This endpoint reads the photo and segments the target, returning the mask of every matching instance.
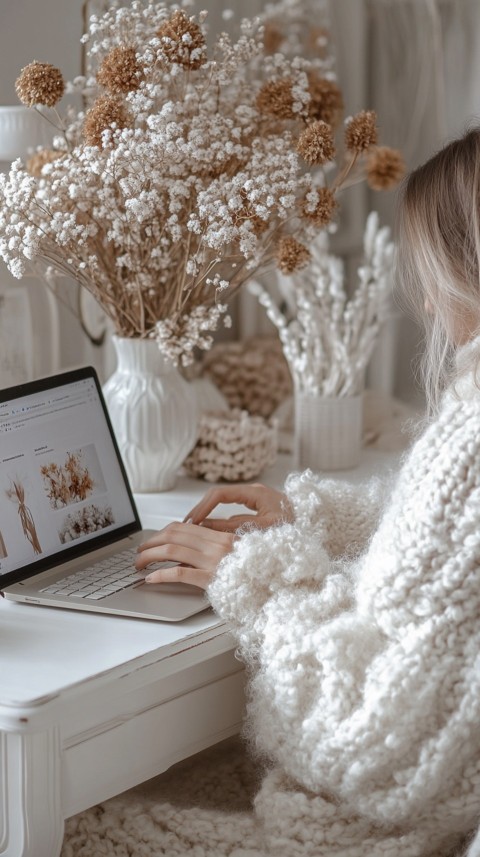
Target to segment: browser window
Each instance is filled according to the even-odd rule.
[[[0,403],[0,576],[79,544],[132,523],[135,517],[94,379],[86,378],[71,383]]]

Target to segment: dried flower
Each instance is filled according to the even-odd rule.
[[[326,78],[319,77],[315,72],[311,72],[308,76],[310,99],[308,106],[308,114],[310,119],[315,120],[321,120],[335,127],[339,122],[344,106],[342,93],[337,84],[333,81]]]
[[[80,449],[72,453],[67,451],[65,461],[61,464],[53,461],[41,466],[40,471],[43,480],[44,488],[53,509],[61,508],[70,504],[85,500],[94,492],[95,484],[88,467],[83,464],[84,450]]]
[[[51,64],[34,61],[22,69],[20,74],[15,83],[16,92],[21,102],[27,106],[43,105],[53,108],[63,96],[65,85],[61,71]]]
[[[345,145],[348,150],[357,153],[362,153],[377,143],[378,134],[376,124],[376,113],[373,111],[361,111],[347,121],[345,131]]]
[[[279,49],[284,39],[284,36],[276,24],[270,21],[266,21],[264,28],[264,34],[263,41],[265,53],[268,55],[275,54]]]
[[[64,519],[61,527],[58,532],[60,542],[64,544],[77,539],[83,536],[100,530],[108,527],[115,523],[115,518],[111,506],[99,506],[95,504],[88,504],[77,511],[68,514]]]
[[[187,16],[187,2],[173,12],[168,0],[152,0],[146,5],[136,0],[122,7],[115,3],[102,14],[92,17],[84,41],[87,76],[75,80],[72,87],[92,105],[85,116],[73,107],[58,121],[64,136],[55,147],[63,153],[49,166],[42,166],[55,156],[43,153],[29,162],[30,174],[20,162],[14,162],[8,176],[0,174],[0,256],[18,279],[34,266],[42,267],[52,279],[59,270],[90,292],[104,310],[119,336],[153,338],[166,358],[187,366],[197,348],[210,349],[213,332],[225,316],[226,303],[247,280],[271,268],[276,259],[285,272],[297,270],[309,261],[308,244],[334,211],[333,195],[344,185],[349,164],[329,187],[317,189],[316,166],[335,156],[331,126],[309,116],[309,81],[322,109],[338,106],[338,91],[319,82],[333,77],[333,53],[322,59],[305,57],[301,46],[307,44],[312,17],[297,0],[279,0],[273,11],[268,3],[260,20],[242,23],[242,31],[236,42],[223,32],[212,44],[212,60],[207,56],[202,12],[197,21]],[[281,54],[265,57],[263,21],[269,17],[284,35]],[[300,0],[315,5],[315,21],[322,24],[328,14],[326,0]]]
[[[25,539],[32,547],[35,554],[41,554],[42,550],[37,531],[35,522],[30,509],[26,504],[27,503],[28,495],[24,484],[18,479],[11,479],[11,483],[10,488],[5,491],[7,497],[16,505],[20,523],[22,528]]]
[[[283,274],[289,275],[299,270],[304,267],[309,263],[311,256],[309,251],[305,246],[292,236],[285,236],[280,239],[277,250],[277,263],[278,267]]]
[[[307,271],[293,278],[293,283],[283,282],[281,293],[276,296],[256,281],[249,283],[249,291],[256,295],[277,329],[296,389],[301,392],[328,397],[355,395],[363,388],[365,371],[384,322],[389,315],[393,274],[394,247],[388,228],[380,228],[377,213],[371,213],[367,220],[364,236],[364,259],[358,270],[358,282],[353,291],[346,286],[344,261],[330,254],[327,233],[321,232],[312,245],[312,259]]]
[[[49,149],[42,149],[29,158],[26,163],[27,172],[32,176],[36,177],[40,177],[44,166],[51,163],[61,157],[65,153]]]
[[[291,78],[286,78],[282,79],[269,81],[262,86],[257,96],[256,105],[260,113],[280,119],[290,119],[296,117],[293,108],[293,100],[292,86],[293,82]]]
[[[256,214],[253,205],[249,202],[247,193],[243,188],[240,192],[240,197],[243,203],[240,208],[233,212],[232,218],[234,225],[238,227],[249,221],[253,231],[256,236],[260,236],[267,230],[269,225],[268,221],[263,219]]]
[[[300,136],[297,145],[297,151],[309,165],[322,165],[334,159],[335,153],[335,149],[332,128],[326,122],[319,120],[307,126]]]
[[[398,150],[388,147],[376,147],[369,153],[367,161],[367,181],[370,187],[374,190],[388,190],[394,188],[404,175],[406,168],[402,155]]]
[[[205,64],[207,58],[205,37],[199,25],[181,10],[176,10],[173,14],[157,31],[157,35],[162,41],[164,51],[169,61],[194,70]]]
[[[321,187],[316,190],[317,196],[317,201],[313,208],[308,201],[304,204],[303,211],[304,216],[312,222],[317,228],[322,228],[328,225],[332,220],[338,205],[333,191],[326,187]]]
[[[129,115],[123,104],[116,97],[108,95],[98,97],[91,109],[87,112],[83,126],[83,133],[87,145],[102,147],[102,136],[104,131],[115,127],[119,129],[128,127],[129,123]]]
[[[112,48],[104,58],[97,73],[97,81],[112,93],[115,94],[127,93],[138,89],[142,80],[143,75],[142,70],[137,60],[135,48],[124,45],[120,45]]]
[[[188,315],[186,313],[175,319],[169,318],[157,321],[154,336],[162,352],[173,365],[187,367],[193,363],[192,351],[194,346],[206,351],[210,349],[213,343],[212,332],[217,329],[219,321],[223,316],[224,326],[228,328],[231,324],[230,316],[226,315],[228,307],[224,304],[219,304],[212,306],[195,306]]]

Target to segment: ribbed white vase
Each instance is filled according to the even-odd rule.
[[[354,468],[359,463],[362,444],[363,406],[363,395],[340,397],[323,397],[295,392],[295,422],[294,455],[295,466],[302,468],[309,467],[316,471],[330,471]]]
[[[117,368],[104,386],[103,390],[115,434],[133,492],[151,492],[169,490],[175,485],[178,469],[194,445],[197,437],[197,399],[189,384],[171,364],[165,360],[154,341],[113,336],[113,340],[117,356]]]
[[[35,110],[19,105],[13,106],[0,106],[0,162],[9,162],[18,157],[26,158],[29,152],[39,145],[46,147],[51,145],[53,134],[51,124]]]

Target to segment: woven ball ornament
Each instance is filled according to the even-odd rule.
[[[277,435],[276,424],[269,424],[263,418],[249,415],[245,410],[233,409],[228,411],[213,411],[202,414],[199,421],[199,433],[197,444],[184,462],[184,467],[190,475],[211,482],[227,481],[232,482],[248,481],[260,474],[263,469],[275,460],[277,448]]]
[[[292,393],[292,382],[289,368],[284,356],[281,344],[277,337],[259,337],[243,342],[218,343],[203,357],[201,374],[211,379],[227,400],[231,408],[243,409],[251,414],[269,418],[280,404]]]

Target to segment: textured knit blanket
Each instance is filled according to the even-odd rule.
[[[262,853],[258,844],[251,807],[253,796],[258,786],[258,777],[253,764],[239,739],[231,739],[177,765],[157,778],[67,820],[64,844],[60,857],[157,857],[161,855],[199,857],[257,857]]]

